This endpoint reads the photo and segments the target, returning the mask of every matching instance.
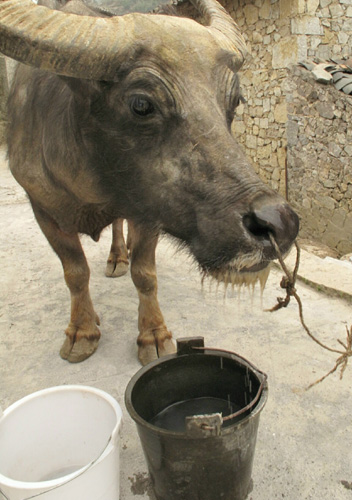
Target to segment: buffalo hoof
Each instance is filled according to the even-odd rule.
[[[141,364],[144,366],[153,361],[159,358],[176,352],[175,343],[170,339],[166,339],[162,344],[160,341],[160,345],[153,344],[143,345],[138,346],[138,358]]]
[[[162,344],[158,345],[158,357],[166,356],[167,355],[173,354],[177,351],[176,350],[175,344],[172,339],[166,339]]]
[[[76,336],[72,337],[72,336],[67,335],[65,340],[60,350],[60,354],[61,358],[68,361],[72,363],[78,363],[83,361],[89,357],[97,350],[99,342],[100,333],[97,328],[97,336],[94,338],[89,338],[83,337],[76,339]]]
[[[68,361],[72,363],[78,363],[85,360],[89,357],[97,350],[99,339],[89,339],[83,338],[73,343],[71,339],[67,336],[60,351],[60,355],[63,359]]]
[[[158,359],[158,355],[156,345],[152,344],[151,345],[139,346],[138,349],[138,358],[141,364],[144,366],[153,361],[157,359]]]
[[[113,277],[113,278],[122,276],[126,274],[128,272],[129,266],[128,262],[122,261],[115,262],[113,261],[108,260],[105,272],[106,277]]]

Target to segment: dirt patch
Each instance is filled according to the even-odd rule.
[[[341,483],[346,489],[351,490],[352,490],[352,482],[347,482],[349,481],[342,480]]]
[[[149,473],[136,473],[132,476],[134,477],[128,477],[131,482],[131,492],[135,495],[142,495],[147,494],[151,499],[154,498],[152,491],[152,487],[150,478],[148,474]]]

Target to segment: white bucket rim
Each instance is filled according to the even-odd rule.
[[[7,417],[19,407],[28,402],[44,395],[56,392],[72,392],[76,391],[93,394],[108,402],[114,410],[116,417],[116,424],[112,431],[109,439],[98,457],[83,467],[71,473],[55,479],[43,481],[30,482],[17,480],[12,479],[0,473],[0,484],[7,487],[17,489],[27,489],[28,491],[42,489],[51,489],[62,485],[81,475],[92,466],[100,462],[110,453],[119,434],[122,422],[122,411],[120,406],[116,400],[109,394],[102,390],[89,386],[74,384],[76,385],[67,385],[55,386],[43,389],[30,394],[22,398],[11,405],[0,415],[0,421]]]

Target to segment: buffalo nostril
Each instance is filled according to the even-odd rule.
[[[257,217],[258,216],[254,213],[246,214],[243,218],[243,223],[246,228],[251,234],[257,238],[262,239],[269,239],[269,232],[271,229],[262,219]]]
[[[285,203],[281,203],[277,204],[265,204],[260,207],[256,208],[251,212],[243,216],[243,223],[246,228],[255,238],[269,241],[269,232],[273,235],[282,252],[286,252],[290,247],[297,236],[299,228],[299,220],[297,214]]]

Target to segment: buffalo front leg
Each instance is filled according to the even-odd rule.
[[[119,277],[127,273],[129,265],[128,251],[126,245],[123,232],[123,219],[119,218],[112,223],[112,243],[109,256],[107,262],[105,274],[108,277]]]
[[[89,281],[90,271],[77,233],[68,234],[60,230],[58,226],[46,213],[34,206],[33,209],[37,220],[43,232],[53,249],[59,257],[62,263],[66,283],[70,291],[71,299],[71,317],[69,325],[65,332],[66,338],[60,351],[61,358],[73,363],[82,361],[94,353],[98,346],[99,339],[101,334],[97,326],[99,319],[95,313],[89,292]]]
[[[161,356],[175,352],[175,347],[172,340],[172,334],[168,330],[165,324],[164,319],[159,306],[157,296],[157,281],[155,259],[155,251],[158,240],[158,233],[140,227],[135,225],[129,221],[129,229],[128,245],[130,249],[131,263],[131,276],[138,293],[139,299],[138,322],[139,334],[137,342],[138,346],[138,355],[140,362],[144,365],[152,361]]]

